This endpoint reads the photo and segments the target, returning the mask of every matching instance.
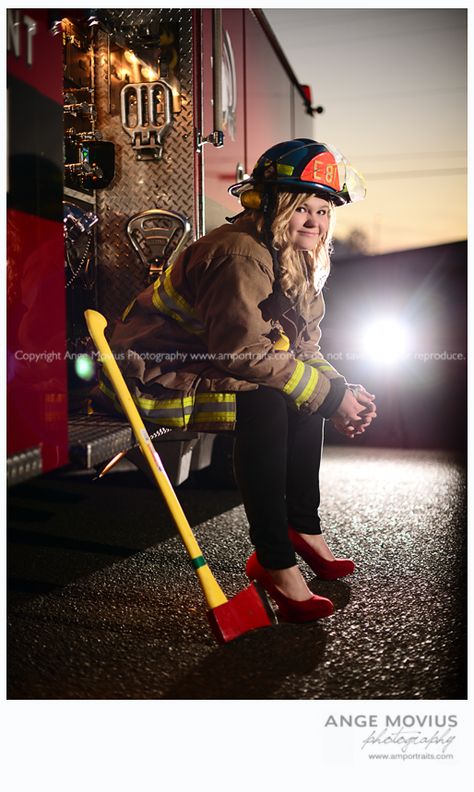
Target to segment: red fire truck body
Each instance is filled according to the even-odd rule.
[[[110,318],[120,313],[130,300],[167,264],[167,257],[238,211],[238,204],[226,193],[227,186],[249,174],[260,152],[279,140],[312,135],[312,109],[260,10],[114,9],[85,10],[11,9],[7,11],[8,57],[8,267],[7,290],[8,419],[7,428],[9,484],[72,463],[92,468],[133,443],[127,424],[82,414],[90,382],[83,379],[78,361],[92,349],[83,318],[84,309],[94,307]],[[136,218],[154,210],[150,217],[161,216],[168,242],[158,251],[146,237],[147,227]],[[182,238],[175,242],[173,222],[181,223]],[[180,455],[189,444],[174,437]],[[206,453],[199,462],[194,449],[193,467],[206,464]],[[145,235],[137,238],[135,226]]]

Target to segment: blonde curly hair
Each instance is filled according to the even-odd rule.
[[[280,280],[282,291],[298,303],[298,307],[304,307],[308,300],[310,287],[312,284],[317,292],[321,291],[329,275],[330,269],[330,257],[332,250],[332,239],[335,223],[335,214],[334,207],[329,201],[329,227],[325,238],[319,240],[314,250],[310,251],[295,250],[289,238],[288,231],[289,222],[296,209],[312,197],[312,193],[298,193],[278,192],[276,198],[276,208],[271,227],[273,238],[273,245],[278,251],[281,269],[281,276]],[[259,233],[264,234],[264,218],[262,212],[254,211],[252,215]]]

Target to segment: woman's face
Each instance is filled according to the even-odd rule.
[[[322,239],[326,236],[328,230],[330,205],[328,201],[313,195],[308,198],[304,203],[295,210],[289,222],[288,228],[290,240],[296,249],[303,250],[312,250],[318,243]]]

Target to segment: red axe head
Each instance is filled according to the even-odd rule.
[[[270,626],[278,622],[264,590],[258,583],[254,582],[225,603],[208,611],[208,618],[212,629],[219,643],[226,643],[252,630],[257,628]]]

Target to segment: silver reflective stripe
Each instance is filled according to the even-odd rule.
[[[202,324],[190,314],[184,312],[180,305],[173,300],[161,285],[156,291],[162,304],[168,309],[166,312],[187,327],[192,328],[194,333],[201,333],[204,329]]]
[[[196,409],[200,412],[227,412],[233,408],[235,401],[235,396],[232,400],[232,398],[224,401],[216,400],[217,401],[201,402],[198,398],[196,401]]]
[[[216,429],[225,425],[230,429],[234,427],[236,419],[236,394],[232,392],[228,393],[216,392],[205,392],[195,395],[184,395],[168,399],[155,399],[144,396],[131,396],[143,418],[149,422],[178,429],[185,429],[190,426],[197,426],[204,425],[211,428],[214,424]],[[101,372],[99,387],[114,403],[115,407],[121,412],[123,411],[112,388],[108,386],[108,381],[104,372]]]
[[[283,392],[293,399],[298,408],[311,398],[317,386],[318,380],[318,370],[296,359],[296,365],[293,374],[283,388]]]
[[[135,398],[134,401],[139,405],[141,414],[147,417],[154,418],[180,418],[184,415],[190,415],[193,410],[193,404],[187,405],[183,405],[176,407],[157,407],[152,409],[144,407],[141,402],[140,398]],[[158,399],[155,404],[159,404]]]
[[[194,396],[183,396],[173,399],[165,399],[163,400],[137,396],[131,394],[133,401],[139,410],[140,414],[149,421],[182,428],[187,425],[194,408]],[[123,413],[122,407],[117,397],[104,372],[101,371],[99,386],[100,390],[109,398],[113,401],[115,407],[119,412]]]
[[[211,392],[206,393],[198,393],[196,396],[196,403],[191,422],[199,426],[200,424],[211,425],[213,424],[220,425],[224,424],[235,425],[236,417],[236,394],[233,392],[229,393]]]
[[[303,392],[310,381],[312,372],[311,366],[305,366],[300,379],[289,395],[296,401],[298,401],[298,398]]]

